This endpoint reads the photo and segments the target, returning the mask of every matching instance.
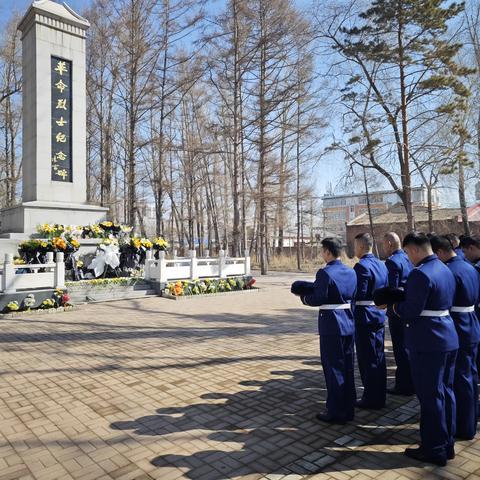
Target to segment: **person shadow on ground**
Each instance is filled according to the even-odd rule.
[[[324,407],[322,403],[326,395],[321,371],[317,368],[270,372],[275,377],[265,381],[243,381],[238,385],[248,388],[234,393],[208,393],[201,396],[205,402],[179,407],[159,408],[156,414],[127,421],[113,422],[110,427],[116,430],[130,430],[134,435],[151,436],[163,436],[194,431],[196,437],[200,432],[204,435],[194,443],[193,453],[160,455],[150,461],[157,467],[176,467],[185,470],[184,477],[194,480],[218,480],[250,474],[293,473],[305,475],[335,471],[362,469],[383,470],[422,465],[404,456],[402,448],[393,452],[393,445],[412,444],[418,442],[417,428],[411,424],[416,422],[416,411],[408,405],[411,399],[396,400],[381,411],[361,411],[354,421],[344,425],[329,425],[315,420],[315,414]],[[179,443],[179,450],[184,453],[186,446]],[[198,444],[205,438],[204,449]],[[304,362],[309,366],[314,362]]]

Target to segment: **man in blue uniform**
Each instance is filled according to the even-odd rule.
[[[325,422],[342,424],[353,419],[356,396],[354,378],[354,325],[351,304],[355,294],[356,284],[356,277],[354,271],[339,260],[342,252],[342,245],[339,239],[332,238],[326,238],[321,242],[322,248],[322,256],[327,265],[317,272],[313,293],[301,296],[302,302],[306,305],[319,307],[318,325],[320,338],[320,350],[327,390],[326,412],[317,415],[317,419]]]
[[[445,236],[450,242],[453,248],[455,253],[460,259],[465,260],[465,256],[461,247],[460,246],[460,240],[458,236],[454,233],[450,233]]]
[[[476,236],[465,236],[461,238],[460,246],[464,254],[466,259],[471,263],[478,269],[480,269],[480,237]]]
[[[384,351],[385,319],[385,312],[376,308],[373,299],[373,291],[387,286],[388,272],[384,263],[374,256],[372,252],[373,242],[370,233],[363,233],[356,236],[354,244],[355,254],[360,260],[354,267],[357,278],[357,286],[354,304],[355,334],[355,345],[359,370],[364,388],[363,396],[356,404],[357,408],[379,409],[384,407],[386,398],[386,363]]]
[[[395,384],[393,388],[386,391],[395,395],[413,395],[414,391],[409,362],[404,340],[404,323],[398,315],[397,316],[390,305],[387,310],[387,316],[389,320],[389,327],[396,366],[395,377]],[[394,232],[389,232],[384,235],[383,244],[384,252],[388,257],[385,263],[388,273],[388,287],[405,289],[407,279],[413,267],[407,255],[401,248],[401,244],[399,236]]]
[[[478,374],[476,363],[477,349],[480,338],[480,327],[474,306],[478,304],[479,298],[480,283],[478,273],[473,266],[456,255],[448,236],[431,238],[432,250],[449,268],[454,276],[456,284],[454,303],[450,311],[453,318],[459,339],[459,348],[456,360],[454,384],[454,390],[456,401],[456,437],[466,440],[472,440],[476,434],[477,424]]]
[[[480,273],[480,236],[468,236],[466,235],[461,237],[460,241],[460,245],[467,261],[471,263],[476,269]],[[476,360],[477,372],[480,371],[480,352],[477,351],[477,356]],[[476,308],[476,313],[478,318],[480,319],[480,305],[478,302]],[[477,413],[478,413],[480,417],[480,404],[479,404]]]
[[[406,283],[406,300],[394,306],[395,310],[405,322],[405,342],[409,357],[415,392],[419,400],[421,413],[420,426],[421,444],[419,448],[407,448],[404,453],[412,458],[442,466],[446,465],[447,459],[454,458],[455,412],[455,399],[453,388],[456,355],[459,344],[455,326],[449,312],[452,306],[455,292],[455,279],[449,268],[440,261],[433,253],[429,238],[423,233],[412,232],[404,238],[403,247],[415,267],[411,272]]]

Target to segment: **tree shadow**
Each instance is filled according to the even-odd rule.
[[[86,323],[62,322],[66,327],[73,326],[83,326],[88,328],[81,330],[67,328],[63,330],[47,331],[38,330],[32,333],[20,331],[0,333],[0,344],[53,342],[84,342],[133,340],[158,338],[190,340],[197,342],[210,340],[214,338],[231,337],[237,338],[261,335],[314,333],[316,324],[309,312],[301,308],[279,310],[274,314],[256,314],[253,319],[251,314],[234,313],[230,314],[195,313],[173,312],[164,313],[170,319],[172,326],[159,326],[149,325],[141,328],[137,325],[119,325],[115,328],[110,328],[110,324],[91,322]],[[115,307],[123,309],[133,310],[139,315],[145,312],[142,308],[130,307]],[[32,324],[31,319],[24,318],[15,319],[16,323]],[[46,319],[34,321],[41,327],[42,323],[47,326],[52,322]],[[188,320],[200,322],[199,326],[186,326]],[[212,323],[218,324],[214,326],[206,325]]]
[[[169,441],[175,443],[175,434],[182,433],[181,439],[186,439],[193,433],[205,439],[202,446],[199,440],[189,446],[188,439],[182,443],[182,455],[168,454],[158,456],[150,462],[159,468],[175,466],[186,470],[185,477],[194,480],[204,479],[219,480],[248,474],[293,473],[305,475],[334,470],[340,465],[345,469],[365,468],[365,461],[379,469],[402,468],[417,464],[399,452],[382,452],[369,447],[376,445],[386,445],[390,448],[395,445],[416,443],[417,431],[409,425],[417,419],[410,399],[395,399],[388,408],[378,411],[359,411],[355,421],[345,425],[329,425],[315,420],[315,414],[322,409],[326,393],[321,369],[304,369],[292,371],[275,371],[270,373],[275,377],[266,381],[243,381],[239,385],[248,389],[232,393],[207,393],[201,397],[205,402],[179,407],[159,408],[155,414],[131,420],[113,422],[110,427],[116,430],[129,431],[134,435],[166,437]],[[390,413],[393,405],[395,413]]]

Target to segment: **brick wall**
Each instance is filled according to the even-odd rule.
[[[382,259],[385,257],[382,246],[383,237],[387,232],[392,231],[396,232],[402,239],[408,233],[406,223],[400,224],[396,222],[391,224],[378,224],[374,225],[374,232],[377,243],[379,255]],[[438,234],[456,233],[458,235],[463,234],[463,224],[452,219],[450,220],[434,220],[434,232]],[[347,251],[350,256],[353,256],[354,249],[353,245],[355,236],[360,233],[370,232],[369,225],[347,225]],[[480,221],[470,222],[470,228],[473,235],[480,235]],[[417,222],[416,227],[417,231],[429,232],[428,222]]]

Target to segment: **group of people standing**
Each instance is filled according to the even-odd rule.
[[[370,233],[361,233],[354,238],[355,255],[359,260],[353,269],[340,261],[343,248],[341,240],[326,237],[322,242],[322,255],[327,265],[317,272],[315,282],[292,291],[300,296],[303,304],[320,308],[318,322],[321,358],[327,389],[326,411],[317,415],[317,419],[324,422],[343,424],[354,419],[355,408],[380,409],[385,406],[387,394],[408,396],[416,394],[420,405],[420,447],[406,449],[405,454],[412,458],[442,466],[455,456],[454,439],[472,440],[476,434],[478,410],[478,387],[477,350],[480,339],[479,305],[480,299],[480,238],[428,234],[413,232],[405,236],[402,244],[398,235],[392,231],[384,236],[383,249],[388,258],[383,262],[372,253],[373,242]],[[387,390],[387,373],[384,346],[386,317],[388,321],[396,366],[394,387]],[[354,361],[355,351],[363,389],[362,397],[357,400],[354,379]]]

